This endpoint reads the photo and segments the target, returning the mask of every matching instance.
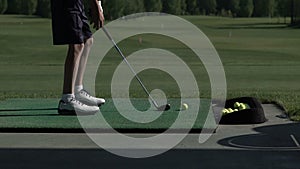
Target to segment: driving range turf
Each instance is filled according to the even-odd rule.
[[[150,105],[147,99],[130,99],[133,107],[125,102],[128,99],[117,99],[123,103],[117,105],[122,107],[122,114],[131,114],[134,107],[141,113],[138,121],[146,121],[143,123],[138,123],[128,119],[120,114],[112,100],[108,99],[106,104],[101,107],[100,112],[94,115],[86,116],[62,116],[57,113],[57,99],[8,99],[4,101],[0,101],[1,106],[0,113],[0,131],[5,132],[83,132],[82,128],[90,132],[111,132],[110,126],[116,130],[121,132],[132,133],[138,132],[145,133],[158,133],[163,132],[167,129],[171,128],[170,132],[180,132],[181,130],[188,129],[189,124],[192,124],[193,128],[192,132],[201,131],[204,125],[210,105],[210,100],[201,100],[201,107],[195,124],[193,121],[195,116],[188,110],[183,110],[180,108],[181,103],[180,99],[170,99],[168,102],[172,104],[172,108],[166,112],[160,112]],[[208,129],[214,130],[216,126],[214,119],[209,125],[205,125],[207,130]],[[185,119],[181,123],[178,123],[175,127],[171,127],[178,117],[179,115],[181,119]],[[109,126],[105,125],[106,122]]]
[[[257,97],[264,102],[276,102],[282,105],[293,119],[300,119],[300,77],[300,58],[299,54],[300,34],[300,29],[288,28],[285,24],[279,23],[277,18],[272,19],[266,18],[245,18],[237,19],[217,17],[195,16],[184,16],[184,18],[196,25],[208,36],[216,48],[224,65],[228,88],[228,98],[247,96]],[[63,67],[67,46],[52,46],[51,31],[51,20],[31,16],[0,15],[0,67],[0,75],[1,79],[0,88],[1,109],[28,109],[22,106],[22,102],[29,104],[31,108],[38,111],[0,111],[1,127],[5,126],[13,128],[32,127],[40,128],[44,126],[51,128],[78,128],[79,124],[75,117],[58,116],[54,109],[60,96],[63,76]],[[203,65],[186,46],[173,39],[149,34],[129,38],[120,42],[119,46],[126,55],[142,49],[158,47],[169,50],[181,57],[190,67],[198,81],[201,98],[210,98],[210,84],[208,76]],[[110,99],[111,95],[110,89],[111,78],[117,65],[121,62],[120,56],[112,48],[100,65],[96,81],[96,95]],[[139,74],[146,86],[150,91],[157,88],[162,88],[168,98],[179,98],[180,93],[174,79],[163,72],[156,70],[147,70]],[[132,81],[130,88],[130,97],[135,98],[147,98],[137,82]],[[152,127],[166,128],[169,124],[158,120],[153,123]],[[166,120],[170,122],[179,114],[175,110],[171,110]],[[39,112],[39,104],[50,104],[45,108],[53,108]],[[140,105],[147,107],[147,100],[140,103]],[[194,127],[201,128],[201,123],[196,123]],[[138,43],[141,36],[144,43]],[[151,128],[151,126],[141,126],[145,128]],[[38,99],[42,103],[35,103]],[[35,99],[31,103],[30,98]],[[7,103],[10,107],[4,107]],[[124,118],[122,123],[115,123],[120,125],[124,122]],[[120,129],[123,126],[115,126]],[[35,113],[41,114],[36,117]],[[142,127],[135,124],[136,127]]]

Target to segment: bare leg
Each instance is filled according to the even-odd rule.
[[[69,47],[67,57],[65,62],[64,79],[63,94],[74,94],[74,88],[77,75],[79,66],[80,59],[82,55],[84,47],[84,44],[70,44]]]
[[[83,103],[87,105],[94,106],[100,106],[104,104],[105,103],[105,99],[101,98],[97,98],[93,96],[92,96],[84,90],[82,90],[83,84],[83,80],[86,68],[88,58],[91,48],[93,44],[93,38],[90,38],[85,42],[84,47],[82,54],[80,58],[79,64],[78,71],[76,78],[75,86],[78,87],[75,92],[76,99]]]
[[[80,59],[78,71],[75,84],[76,86],[80,86],[83,85],[83,79],[86,68],[86,66],[88,58],[91,48],[93,44],[93,38],[90,38],[85,42],[84,47],[81,58]]]
[[[99,107],[95,105],[99,103],[95,103],[94,105],[87,105],[74,98],[75,97],[74,88],[79,66],[79,64],[84,48],[84,43],[80,44],[69,45],[69,48],[67,56],[65,63],[65,74],[64,78],[63,95],[61,101],[59,102],[58,109],[58,113],[62,115],[93,115],[99,112]]]

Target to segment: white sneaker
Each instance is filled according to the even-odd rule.
[[[97,98],[90,95],[87,91],[83,90],[79,91],[79,92],[75,94],[76,99],[81,102],[87,105],[92,106],[100,106],[104,104],[105,104],[105,99],[101,98]]]
[[[68,102],[66,102],[62,100],[59,103],[58,109],[58,113],[62,115],[76,115],[76,114],[81,116],[82,115],[93,115],[99,112],[99,107],[95,106],[89,106],[82,103],[74,98],[73,98]]]

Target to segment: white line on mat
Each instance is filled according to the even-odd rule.
[[[294,135],[290,135],[290,136],[296,145],[296,146],[300,148],[300,144],[299,143],[295,137]]]

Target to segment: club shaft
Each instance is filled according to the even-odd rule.
[[[122,58],[125,63],[127,64],[131,71],[134,75],[136,79],[139,83],[143,89],[144,91],[148,96],[156,108],[158,108],[159,107],[157,103],[154,99],[150,94],[146,87],[145,86],[142,81],[137,74],[129,62],[126,58],[125,56],[116,43],[110,34],[104,26],[102,27],[104,28],[102,28],[104,32],[108,38],[113,44],[115,48]]]

